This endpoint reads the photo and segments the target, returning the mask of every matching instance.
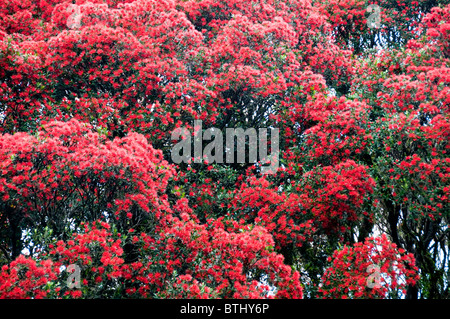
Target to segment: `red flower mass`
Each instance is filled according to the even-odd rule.
[[[49,0],[37,1],[0,0],[0,298],[449,298],[448,271],[449,264],[450,122],[450,3],[446,1],[197,0]],[[182,127],[192,130],[194,120],[203,120],[203,128],[280,128],[280,168],[272,175],[262,175],[259,166],[252,163],[175,163],[171,162],[172,130]],[[379,14],[380,28],[370,27],[371,14]],[[379,12],[367,12],[368,5],[378,5]],[[68,284],[79,275],[79,287]],[[80,272],[67,271],[72,264]]]

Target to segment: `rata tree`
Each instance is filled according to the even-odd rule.
[[[4,84],[13,86],[17,96],[5,94],[4,112],[12,124],[4,125],[4,132],[11,133],[2,136],[4,183],[2,190],[2,213],[5,256],[12,260],[26,247],[33,254],[49,249],[44,247],[47,238],[68,240],[72,232],[79,231],[80,222],[104,218],[124,232],[131,227],[156,232],[161,225],[157,221],[170,213],[164,193],[166,181],[173,174],[159,155],[152,156],[154,149],[133,131],[141,132],[155,146],[167,151],[167,138],[173,128],[190,125],[191,119],[201,119],[222,128],[231,125],[268,126],[278,112],[281,116],[279,121],[286,121],[287,112],[292,105],[299,106],[318,90],[325,91],[326,82],[340,85],[348,78],[348,56],[326,38],[327,26],[308,1],[295,3],[270,1],[253,6],[255,10],[248,10],[247,3],[237,1],[235,13],[222,3],[201,3],[203,15],[220,14],[220,27],[215,27],[216,20],[208,20],[209,25],[199,28],[196,14],[186,2],[162,1],[137,1],[126,3],[77,2],[76,6],[66,1],[42,1],[32,15],[47,28],[40,28],[35,38],[9,34],[11,28],[1,28],[7,66]],[[177,194],[188,194],[192,206],[196,210],[203,206],[203,215],[194,211],[189,214],[207,224],[210,214],[195,193],[216,195],[196,186],[222,178],[216,175],[212,181],[186,182]],[[254,262],[243,262],[239,278],[231,268],[229,281],[242,280],[235,288],[242,290],[242,296],[257,296],[252,290],[260,289],[257,281],[253,281],[251,288],[245,288],[242,279],[252,271],[256,279],[264,274],[271,283],[278,274],[258,269],[248,269]],[[32,54],[37,65],[26,74],[32,81],[25,82],[22,76],[16,76],[20,55]],[[223,253],[230,266],[236,265],[235,250]],[[199,255],[217,256],[218,252],[207,247]],[[225,234],[202,236],[203,244]],[[298,296],[301,291],[296,284],[291,296]],[[11,54],[7,42],[18,48]],[[212,282],[223,281],[217,272]],[[41,95],[25,94],[24,89],[33,91]],[[55,118],[64,122],[47,122],[48,118]],[[149,158],[138,168],[141,157]],[[177,206],[178,201],[172,198],[170,204]],[[89,123],[85,126],[72,118]],[[237,252],[246,250],[237,245]],[[280,268],[276,272],[289,274]],[[14,14],[12,8],[5,16]]]
[[[443,281],[448,264],[448,57],[448,8],[433,9],[419,27],[418,21],[438,1],[272,1],[173,0],[81,1],[50,0],[34,3],[12,0],[0,8],[0,118],[1,122],[0,153],[0,232],[4,265],[0,277],[0,296],[71,297],[266,297],[275,291],[277,297],[327,297],[396,297],[388,289],[407,289],[406,296],[444,297],[449,286]],[[260,163],[183,163],[171,168],[171,131],[184,127],[194,133],[193,120],[203,120],[203,128],[280,128],[280,169],[272,175],[261,175]],[[366,290],[362,282],[367,266],[361,262],[374,257],[388,285],[398,275],[410,279],[385,290]],[[73,264],[82,266],[82,288],[72,292],[62,284],[69,276],[61,267]],[[359,52],[378,43],[393,48],[355,59],[346,48]],[[365,11],[370,4],[380,5],[380,29],[368,28],[372,13]],[[394,246],[385,239],[365,239],[377,231],[389,234]],[[403,251],[414,255],[421,277],[415,287],[416,277],[412,257]],[[380,245],[387,251],[377,258],[374,249]],[[346,292],[339,280],[356,288]],[[26,247],[30,258],[19,257]],[[296,270],[302,273],[302,289]],[[48,275],[35,280],[44,270]]]
[[[414,38],[422,32],[421,25],[421,21],[426,14],[430,12],[433,7],[449,5],[449,1],[445,0],[438,1],[434,0],[419,1],[411,0],[350,0],[327,0],[325,1],[314,1],[321,13],[325,15],[333,30],[333,36],[339,44],[353,50],[356,54],[360,54],[369,49],[377,47],[388,48],[398,48],[405,45],[409,40]]]
[[[28,299],[35,298],[39,299],[47,297],[50,290],[46,287],[52,280],[56,280],[59,272],[57,268],[51,260],[46,260],[41,262],[37,262],[33,259],[21,255],[8,265],[2,266],[0,274],[0,299]]]
[[[65,241],[48,239],[41,251],[36,252],[32,258],[21,255],[8,265],[2,267],[0,273],[0,298],[174,298],[302,298],[302,288],[299,281],[299,274],[283,263],[283,257],[273,251],[273,241],[269,233],[261,227],[250,227],[236,224],[227,226],[219,221],[212,222],[207,225],[201,225],[192,220],[186,212],[187,207],[181,202],[177,209],[182,209],[181,218],[166,219],[161,232],[141,231],[131,228],[124,233],[118,232],[116,226],[100,220],[90,223],[85,223]],[[134,246],[132,253],[128,255],[130,242]]]
[[[136,1],[130,4],[119,4],[116,9],[103,5],[84,4],[79,7],[81,17],[79,29],[67,31],[74,40],[66,39],[55,43],[59,48],[55,54],[55,67],[68,62],[70,70],[75,73],[88,68],[88,72],[80,79],[81,91],[71,93],[75,96],[79,96],[81,92],[89,96],[113,98],[122,107],[118,110],[122,123],[116,119],[113,123],[120,126],[118,133],[115,129],[115,134],[124,134],[131,130],[143,133],[157,148],[166,148],[170,131],[177,126],[188,125],[195,118],[214,118],[216,113],[214,101],[207,102],[215,94],[206,87],[202,81],[189,72],[191,66],[201,55],[203,45],[201,33],[195,30],[184,14],[176,9],[173,1]],[[73,56],[78,54],[79,49],[82,53],[74,66],[71,62]],[[68,84],[68,88],[64,87],[63,96],[66,90],[71,91],[72,84]],[[102,69],[110,69],[100,71],[98,63],[106,65]],[[81,43],[75,47],[71,46],[71,41]],[[101,37],[95,36],[98,32],[105,34]],[[68,70],[63,70],[65,77]],[[54,79],[59,83],[61,79]],[[98,86],[95,81],[100,81]]]
[[[122,137],[133,130],[143,133],[155,147],[166,149],[170,131],[177,126],[188,125],[194,118],[213,119],[217,116],[215,101],[207,102],[215,94],[205,86],[202,78],[195,77],[189,70],[202,56],[202,34],[196,30],[183,12],[176,10],[174,1],[121,1],[117,3],[90,2],[80,1],[75,5],[68,1],[54,1],[50,3],[42,1],[37,5],[30,7],[36,20],[45,27],[35,29],[37,34],[24,34],[6,27],[0,29],[1,41],[0,60],[2,64],[2,110],[4,114],[2,131],[12,133],[18,131],[36,130],[40,122],[48,117],[64,120],[74,117],[106,129],[110,137]],[[5,19],[13,19],[14,10],[22,10],[22,5],[14,1],[1,13]],[[85,112],[89,104],[95,104],[99,102],[105,106],[100,112]]]
[[[370,115],[371,123],[370,133],[373,138],[366,161],[371,168],[371,173],[377,182],[376,203],[380,212],[380,227],[392,236],[392,240],[400,247],[414,254],[422,277],[418,286],[409,290],[408,296],[417,297],[419,289],[422,297],[433,298],[441,298],[448,295],[448,287],[446,270],[448,263],[448,222],[449,202],[448,197],[449,183],[448,130],[449,126],[448,99],[448,34],[449,10],[448,6],[444,8],[435,8],[425,18],[423,23],[427,30],[425,35],[415,40],[409,41],[405,49],[382,52],[362,62],[359,67],[363,76],[355,78],[352,90],[353,96],[366,100],[371,107]]]
[[[283,257],[273,250],[273,241],[270,235],[264,228],[232,223],[228,225],[219,221],[212,221],[205,225],[200,225],[190,218],[188,214],[189,209],[183,202],[174,208],[181,211],[181,218],[167,218],[161,225],[160,232],[148,229],[138,231],[131,227],[124,233],[119,232],[116,226],[100,220],[90,223],[84,223],[66,240],[57,240],[50,238],[42,245],[43,249],[34,253],[32,258],[21,255],[8,265],[2,266],[0,274],[0,298],[183,298],[302,298],[302,288],[299,281],[299,274],[283,263]],[[133,248],[130,255],[130,244]],[[70,273],[75,269],[77,273]]]
[[[315,6],[309,1],[276,1],[270,0],[249,2],[240,0],[224,1],[180,1],[179,4],[183,9],[196,28],[206,35],[205,40],[213,45],[223,43],[220,47],[212,48],[221,50],[211,58],[221,58],[220,64],[226,67],[228,61],[232,67],[244,63],[256,72],[262,72],[268,80],[276,76],[276,82],[267,84],[274,86],[281,85],[285,82],[291,82],[296,80],[294,72],[298,71],[298,67],[292,64],[301,64],[300,72],[309,69],[324,76],[333,87],[337,87],[347,83],[350,68],[348,52],[342,50],[329,40],[330,30],[324,16],[320,15]],[[292,53],[296,56],[296,63],[292,59]],[[277,74],[271,75],[276,69],[280,70]],[[251,85],[246,93],[252,93]]]
[[[341,106],[317,119],[318,123],[305,132],[312,133],[304,140],[297,157],[310,166],[342,162],[347,156],[356,160],[366,167],[366,171],[374,181],[372,194],[368,198],[364,211],[369,213],[360,226],[352,229],[359,242],[374,230],[387,233],[398,247],[414,255],[421,279],[414,285],[410,282],[405,288],[407,298],[423,297],[428,298],[442,298],[448,295],[448,287],[446,270],[448,263],[448,181],[449,172],[448,145],[448,102],[447,95],[448,47],[446,27],[448,20],[448,8],[436,9],[422,21],[428,32],[416,40],[410,40],[405,49],[381,51],[362,61],[357,67],[359,76],[354,78],[351,93],[347,98],[354,101],[344,103],[344,99],[337,105],[354,104],[347,112]],[[326,102],[330,106],[337,104]]]
[[[28,248],[33,254],[33,247],[25,247],[26,239],[39,248],[39,239],[32,237],[37,234],[47,228],[52,231],[55,237],[65,239],[83,221],[91,221],[104,218],[118,224],[119,230],[137,226],[155,218],[162,218],[167,210],[164,194],[168,180],[174,172],[162,158],[162,153],[152,148],[143,136],[136,134],[130,134],[126,137],[109,140],[103,135],[93,131],[89,125],[73,120],[67,122],[51,122],[45,125],[34,136],[26,133],[6,134],[0,137],[2,181],[0,188],[2,213],[2,239],[4,251],[10,260],[15,259],[24,248]],[[23,238],[24,231],[28,233],[31,238]]]
[[[450,162],[448,156],[448,131],[450,127],[448,117],[436,116],[426,126],[421,124],[420,115],[414,112],[407,115],[391,116],[386,121],[379,124],[379,134],[375,140],[377,144],[384,152],[374,158],[372,168],[373,175],[377,182],[377,204],[380,209],[382,226],[392,237],[393,241],[414,254],[421,272],[423,288],[422,292],[425,296],[434,298],[445,295],[447,283],[445,266],[448,262],[446,257],[448,249],[449,191]]]
[[[348,78],[351,73],[347,52],[341,50],[328,39],[329,31],[324,19],[308,1],[267,1],[251,3],[240,1],[227,2],[223,1],[181,1],[177,4],[185,13],[196,29],[204,35],[203,40],[202,55],[198,57],[190,71],[196,78],[201,79],[215,92],[218,115],[204,126],[211,125],[223,131],[227,128],[237,127],[254,129],[276,127],[280,129],[280,147],[283,158],[290,155],[284,154],[296,141],[291,139],[292,131],[300,124],[305,129],[312,124],[302,111],[304,104],[318,92],[324,93],[328,92],[327,83],[337,90],[348,83]],[[180,165],[179,194],[187,197],[200,218],[210,214],[217,216],[243,216],[229,211],[234,204],[230,203],[235,187],[239,187],[246,170],[253,167],[253,163],[239,163],[235,160],[233,164],[221,165],[213,165],[193,163]],[[217,209],[212,210],[208,209],[209,204]],[[294,116],[293,109],[299,110]],[[245,220],[253,220],[249,215]]]
[[[45,80],[42,73],[43,62],[42,57],[45,53],[45,48],[38,45],[30,45],[30,43],[19,43],[11,38],[0,35],[0,111],[2,115],[1,120],[1,132],[13,132],[26,130],[30,129],[30,123],[39,118],[40,101],[44,99],[47,95],[45,88],[42,84]]]
[[[132,130],[144,134],[156,148],[163,150],[167,160],[170,146],[169,133],[176,127],[191,127],[193,119],[200,119],[207,123],[222,128],[232,125],[237,126],[267,127],[274,122],[270,118],[276,114],[284,114],[293,106],[299,106],[311,95],[324,89],[324,80],[339,92],[347,86],[351,71],[348,53],[339,49],[329,38],[329,29],[324,19],[308,1],[288,2],[272,1],[256,2],[250,6],[245,2],[189,2],[140,0],[111,2],[95,1],[78,1],[76,5],[66,1],[41,2],[32,8],[34,17],[45,25],[35,37],[28,37],[26,42],[9,34],[6,40],[18,46],[17,54],[32,54],[40,64],[29,72],[40,79],[34,83],[25,83],[15,76],[21,99],[17,102],[4,101],[4,111],[15,125],[4,127],[10,132],[36,129],[36,124],[47,117],[65,120],[73,117],[106,128],[110,137],[123,136]],[[89,104],[96,104],[106,105],[100,110],[86,113]],[[23,7],[18,3],[3,13],[6,17],[14,13],[14,8]],[[34,95],[24,94],[21,85],[32,91]],[[45,92],[45,96],[35,96],[40,92]],[[16,63],[11,57],[9,63]]]
[[[426,35],[417,40],[411,40],[405,50],[389,50],[381,52],[363,61],[355,74],[362,74],[354,78],[351,95],[346,98],[336,98],[317,95],[301,107],[292,109],[292,119],[297,119],[296,111],[307,115],[308,120],[292,128],[291,141],[299,141],[289,152],[288,177],[283,181],[295,186],[304,175],[313,188],[303,186],[296,188],[304,198],[310,193],[338,200],[342,195],[337,196],[333,191],[346,189],[341,187],[333,189],[330,178],[324,177],[324,187],[322,191],[319,183],[311,183],[318,172],[333,167],[338,167],[350,159],[356,160],[372,180],[371,186],[362,192],[366,199],[355,206],[362,216],[360,225],[353,224],[348,233],[341,229],[346,242],[363,241],[366,236],[379,229],[389,234],[396,245],[414,255],[422,278],[417,285],[408,284],[406,296],[410,298],[417,297],[419,289],[425,298],[446,296],[448,285],[445,281],[448,262],[448,136],[447,77],[448,59],[446,23],[448,18],[448,9],[435,9],[423,22],[428,30]],[[300,257],[309,268],[310,278],[320,277],[325,263],[318,258],[308,258],[307,256],[327,255],[333,241],[328,233],[322,246],[319,240],[314,240],[314,254],[307,251],[305,243],[300,251]],[[328,203],[324,206],[314,195],[311,207],[317,212],[318,221],[327,219]],[[277,191],[296,189],[284,186]],[[348,197],[343,196],[346,205],[351,202]],[[335,226],[340,225],[338,220],[329,224]],[[339,216],[335,210],[330,216]],[[348,208],[344,208],[345,214],[350,212]],[[354,189],[348,194],[355,194]],[[314,295],[314,285],[311,291]]]
[[[151,148],[144,136],[135,133],[111,140],[95,131],[87,124],[72,120],[68,122],[48,122],[34,136],[26,133],[5,134],[0,137],[2,179],[1,190],[2,251],[8,262],[0,270],[0,297],[5,298],[91,298],[113,298],[194,297],[205,296],[227,298],[263,298],[271,296],[282,298],[302,298],[302,291],[298,273],[283,263],[283,256],[274,251],[274,242],[269,232],[263,227],[211,219],[201,224],[196,221],[186,199],[179,199],[172,207],[165,194],[168,180],[175,171],[162,158],[162,152]],[[79,268],[80,286],[73,290],[70,284],[70,273],[63,268]]]
[[[324,20],[308,2],[290,3],[268,1],[262,4],[256,3],[250,7],[246,2],[237,1],[232,7],[227,3],[155,1],[146,0],[123,4],[112,7],[102,4],[81,2],[77,7],[80,17],[75,29],[67,26],[69,4],[64,2],[55,6],[52,21],[62,32],[46,41],[49,48],[47,77],[51,79],[52,108],[57,111],[59,102],[64,98],[75,99],[83,97],[112,98],[122,107],[118,111],[122,121],[113,120],[113,126],[119,126],[118,135],[133,129],[146,135],[155,147],[167,148],[168,134],[173,128],[182,126],[191,127],[193,119],[200,119],[207,123],[219,127],[242,125],[256,127],[269,126],[268,115],[282,112],[290,104],[280,105],[283,101],[290,103],[299,103],[314,90],[320,90],[319,78],[309,70],[323,75],[328,83],[339,91],[341,87],[347,86],[351,71],[348,53],[339,49],[327,37],[329,31]],[[80,111],[72,107],[63,112],[72,116]]]
[[[355,299],[362,299],[373,298],[380,299],[388,298],[395,299],[400,298],[406,294],[406,286],[417,283],[418,277],[413,255],[410,253],[406,253],[404,249],[399,248],[388,240],[387,236],[383,234],[381,237],[369,237],[363,242],[356,243],[352,246],[345,246],[337,250],[328,259],[330,265],[326,270],[319,288],[319,293],[323,298],[344,299],[350,298]]]

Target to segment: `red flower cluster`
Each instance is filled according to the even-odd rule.
[[[101,134],[92,131],[92,127],[74,120],[67,122],[51,122],[43,126],[37,137],[22,133],[12,135],[6,134],[0,137],[1,180],[0,195],[5,203],[11,208],[10,215],[5,216],[8,220],[19,218],[34,224],[49,217],[55,224],[66,218],[83,219],[82,210],[89,210],[95,219],[107,216],[120,222],[122,216],[137,217],[141,214],[151,213],[158,218],[162,217],[167,209],[167,204],[162,194],[174,170],[162,158],[161,152],[153,149],[142,135],[130,134],[126,137],[108,140]],[[65,206],[65,214],[58,213],[63,205]]]
[[[317,221],[325,231],[339,233],[342,235],[353,226],[356,221],[360,220],[363,215],[368,215],[367,212],[361,211],[365,198],[372,193],[375,185],[373,178],[367,173],[367,169],[363,166],[356,163],[353,161],[349,160],[334,166],[327,166],[309,172],[305,174],[305,183],[301,200],[305,209],[310,210]]]
[[[0,299],[19,299],[42,298],[46,298],[51,291],[47,284],[52,281],[57,279],[59,271],[55,264],[50,260],[44,260],[40,262],[37,262],[31,258],[22,255],[8,265],[2,266],[0,273]]]
[[[313,224],[314,220],[307,213],[303,206],[304,203],[297,194],[293,194],[287,195],[286,193],[277,191],[265,178],[257,179],[253,177],[247,183],[243,183],[235,193],[232,201],[233,213],[237,218],[264,226],[273,236],[276,243],[276,248],[286,247],[290,245],[298,246],[302,246],[305,241],[309,239],[314,230]]]
[[[389,241],[384,234],[380,237],[372,238],[367,238],[364,243],[357,243],[352,246],[345,246],[341,249],[334,252],[332,257],[327,260],[332,264],[325,272],[319,291],[325,298],[389,298],[398,297],[398,295],[406,293],[405,287],[409,284],[414,284],[418,281],[417,269],[412,254],[405,253],[405,251]]]
[[[199,298],[216,297],[225,298],[302,298],[302,291],[298,272],[293,272],[290,267],[283,264],[283,258],[273,251],[273,241],[265,229],[258,227],[251,229],[243,229],[239,232],[226,231],[219,221],[209,227],[197,224],[184,215],[184,220],[175,219],[160,234],[150,235],[145,233],[137,234],[131,228],[127,237],[121,234],[105,222],[95,222],[91,225],[85,224],[82,232],[73,234],[72,238],[49,245],[49,254],[41,254],[41,267],[32,259],[21,255],[9,266],[3,266],[0,276],[0,297],[5,298],[42,297],[80,298],[119,297],[117,289],[123,288],[129,297],[139,298],[155,296],[173,298],[192,297]],[[81,268],[79,276],[81,288],[73,289],[69,285],[70,274],[60,268],[75,265]],[[124,253],[129,245],[133,246],[137,256],[133,262],[126,262]],[[248,273],[256,273],[253,277],[249,277]]]
[[[423,276],[419,286],[426,297],[444,296],[441,280],[446,269],[448,252],[449,187],[450,165],[449,156],[450,6],[430,7],[447,1],[237,0],[57,0],[0,0],[0,267],[0,297],[63,298],[111,297],[164,298],[293,298],[310,297],[395,298],[406,292],[412,298],[417,280],[414,257]],[[274,175],[261,176],[260,163],[170,164],[171,132],[178,127],[192,128],[193,120],[203,120],[203,127],[279,128],[280,168]],[[79,265],[82,288],[74,290],[64,284],[71,274],[63,270],[70,265]],[[379,267],[380,285],[372,289],[365,286],[368,266]],[[367,12],[367,5],[379,5],[381,28],[373,28],[366,23],[378,12]],[[371,237],[375,229],[384,235],[375,239]]]
[[[397,45],[400,43],[406,43],[420,28],[420,19],[423,12],[429,11],[429,6],[437,4],[426,1],[394,0],[373,0],[369,1],[351,0],[327,0],[318,2],[317,3],[320,12],[326,16],[333,30],[333,36],[339,44],[346,46],[358,53],[365,49],[369,48],[376,43],[381,46]]]

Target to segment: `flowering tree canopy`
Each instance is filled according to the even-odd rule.
[[[450,214],[450,6],[448,1],[232,0],[0,0],[0,298],[449,298]],[[208,162],[200,154],[188,154],[189,161],[175,162],[172,157],[174,130],[185,129],[194,137],[184,143],[196,145],[195,131],[212,138],[210,126],[224,133],[232,127],[258,131],[267,128],[277,129],[276,141],[272,133],[268,149],[278,148],[279,167],[270,174],[263,174],[261,155],[256,164],[249,161]],[[216,140],[214,152],[230,150],[226,142]],[[247,150],[253,146],[250,135],[244,142]],[[242,155],[236,146],[236,159]]]

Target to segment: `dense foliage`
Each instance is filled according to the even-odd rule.
[[[0,298],[449,298],[450,252],[450,6],[448,1],[244,0],[0,0]],[[177,127],[195,131],[194,120],[202,120],[203,128],[279,128],[280,167],[272,174],[261,174],[261,163],[208,163],[202,160],[176,164],[171,159],[172,133]],[[79,271],[80,285],[71,285],[73,264]]]

